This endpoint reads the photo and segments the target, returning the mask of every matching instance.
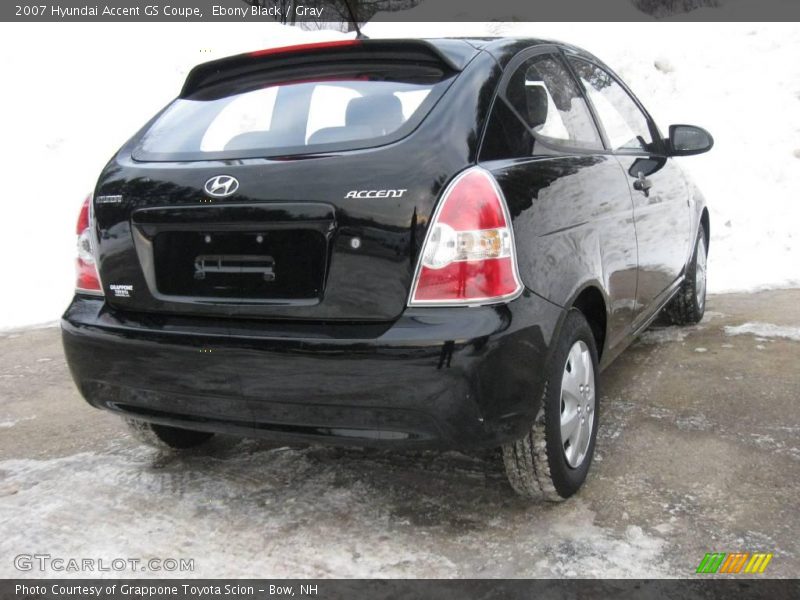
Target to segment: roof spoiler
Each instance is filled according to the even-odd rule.
[[[435,63],[449,71],[460,72],[478,51],[472,46],[459,40],[393,40],[349,39],[265,49],[224,58],[200,64],[193,68],[188,75],[180,93],[180,98],[185,98],[204,88],[239,76],[274,69],[282,69],[307,64],[311,57],[317,66],[344,60],[374,59],[379,60],[398,60],[425,63]]]

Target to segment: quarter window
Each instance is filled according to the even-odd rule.
[[[498,160],[530,157],[532,153],[534,140],[528,129],[523,125],[507,103],[498,98],[494,105],[483,143],[480,156],[480,160]]]
[[[602,124],[613,150],[641,150],[652,152],[655,148],[653,135],[647,118],[636,103],[622,86],[607,72],[594,64],[575,58],[569,58],[570,63],[584,86]]]

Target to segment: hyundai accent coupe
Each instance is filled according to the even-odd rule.
[[[714,140],[698,126],[672,125],[665,138],[643,106],[613,71],[589,53],[568,44],[526,39],[344,40],[265,50],[200,64],[189,73],[180,95],[131,138],[106,166],[78,218],[77,290],[61,322],[67,361],[80,392],[91,405],[120,414],[138,437],[171,448],[190,448],[218,433],[267,437],[277,441],[400,448],[500,448],[512,488],[525,496],[557,501],[578,491],[591,465],[598,427],[598,374],[662,311],[677,324],[697,323],[704,313],[709,218],[703,197],[672,158],[709,151]]]

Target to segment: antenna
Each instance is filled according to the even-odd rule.
[[[356,39],[369,39],[361,31],[358,22],[351,6],[349,0],[343,0],[349,14],[350,20],[354,27],[357,33]]]

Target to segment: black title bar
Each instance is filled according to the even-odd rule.
[[[349,0],[356,18],[361,23],[369,21],[440,22],[518,21],[525,22],[586,21],[592,22],[645,21],[675,18],[685,21],[707,22],[800,21],[800,0],[763,0],[748,2],[737,0],[688,0],[676,3],[672,0],[633,0],[610,2],[599,0],[576,0],[566,3],[555,0],[524,0],[497,3],[486,0],[456,0],[449,2],[438,0]],[[13,0],[0,2],[0,21],[9,22],[213,22],[348,23],[350,15],[344,0],[166,0],[162,1],[114,0],[95,2],[84,0]]]

